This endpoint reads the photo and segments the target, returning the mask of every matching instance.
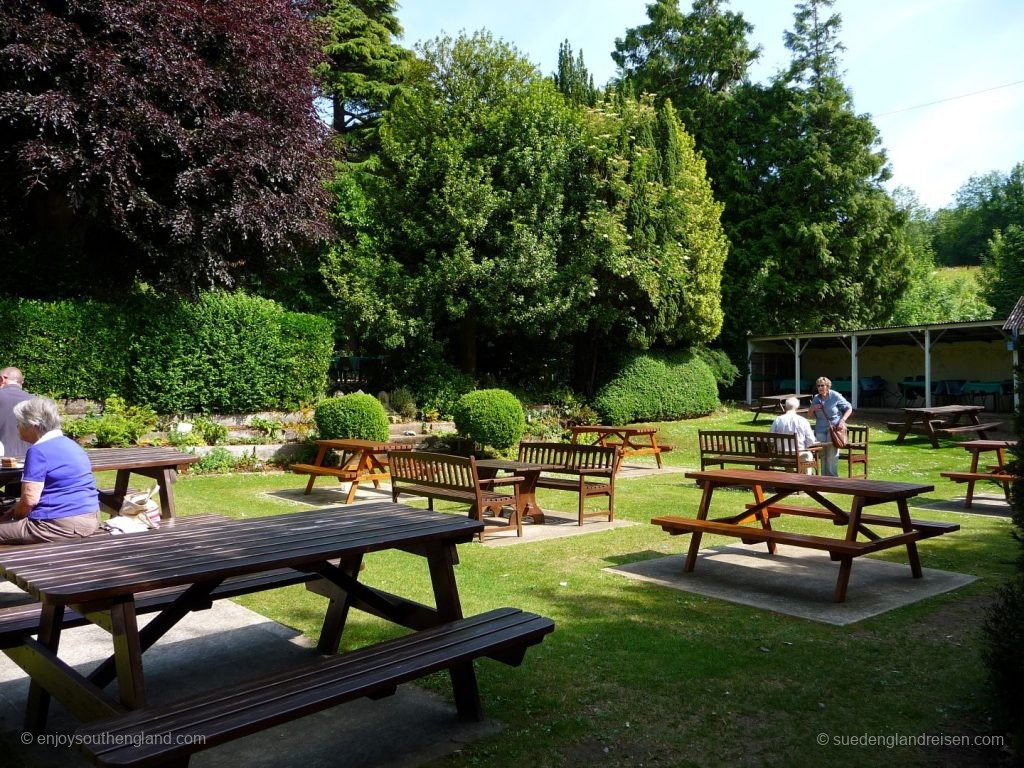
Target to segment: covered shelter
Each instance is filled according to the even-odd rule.
[[[940,400],[981,399],[992,404],[992,411],[1008,411],[1016,406],[1019,396],[1013,385],[1014,367],[1020,364],[1020,341],[1024,327],[1024,296],[1009,319],[872,328],[832,332],[801,332],[748,338],[747,402],[760,396],[785,392],[812,393],[814,378],[824,375],[833,381],[833,387],[849,398],[854,408],[875,404],[881,407],[894,404],[885,398],[904,404],[919,397],[928,408]]]

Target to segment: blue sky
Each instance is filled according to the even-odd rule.
[[[951,204],[956,189],[970,177],[995,170],[1005,172],[1024,159],[1024,57],[1020,52],[1024,35],[1024,0],[837,0],[832,9],[842,15],[844,83],[852,90],[856,111],[872,115],[894,174],[890,186],[910,187],[924,204],[934,209]],[[512,44],[547,75],[554,71],[559,43],[567,38],[575,51],[583,50],[585,61],[599,85],[616,74],[610,55],[617,37],[623,37],[628,28],[646,23],[646,0],[520,0],[500,3],[487,0],[400,0],[399,17],[407,46],[441,34],[484,29]],[[789,62],[782,40],[784,31],[792,26],[793,3],[785,0],[733,0],[726,9],[739,12],[755,27],[750,41],[763,47],[762,59],[754,68],[755,78],[765,78]]]

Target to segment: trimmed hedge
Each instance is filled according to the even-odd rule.
[[[114,393],[133,403],[152,405],[159,413],[234,412],[295,408],[318,399],[326,389],[333,338],[333,325],[322,317],[286,311],[275,302],[251,296],[216,292],[204,294],[196,303],[140,295],[118,305],[82,300],[49,303],[25,300],[4,302],[0,307],[0,323],[15,331],[0,337],[0,361],[23,369],[28,390],[58,397],[102,400]]]
[[[454,409],[454,421],[458,432],[482,445],[489,445],[499,450],[505,450],[518,443],[526,427],[524,411],[518,399],[508,391],[500,389],[486,389],[468,393],[459,398]]]
[[[698,417],[712,412],[719,405],[715,375],[706,363],[691,352],[685,351],[661,355],[637,354],[627,359],[616,376],[599,390],[593,404],[604,424],[626,424],[640,422],[674,420]]]
[[[386,441],[389,437],[389,421],[383,405],[372,395],[357,393],[322,400],[316,407],[314,417],[321,439],[360,439],[378,441]]]

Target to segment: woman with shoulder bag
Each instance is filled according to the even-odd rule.
[[[838,476],[838,448],[834,445],[830,429],[842,425],[842,433],[845,437],[845,423],[853,412],[851,404],[838,392],[831,389],[831,380],[825,377],[819,377],[816,382],[817,393],[812,399],[807,416],[815,416],[815,438],[822,445],[821,460],[822,475]]]

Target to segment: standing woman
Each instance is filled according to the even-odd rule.
[[[851,404],[838,392],[831,390],[831,380],[825,377],[821,377],[816,380],[817,393],[812,399],[808,415],[815,415],[815,435],[817,442],[822,443],[821,460],[822,474],[828,476],[838,476],[838,449],[832,444],[828,426],[836,426],[841,422],[845,423],[853,412]]]
[[[89,536],[99,527],[99,508],[98,495],[89,459],[82,447],[62,434],[57,406],[52,400],[36,397],[19,403],[13,408],[20,438],[31,445],[26,452],[20,499],[8,514],[0,518],[0,544],[30,544]]]

